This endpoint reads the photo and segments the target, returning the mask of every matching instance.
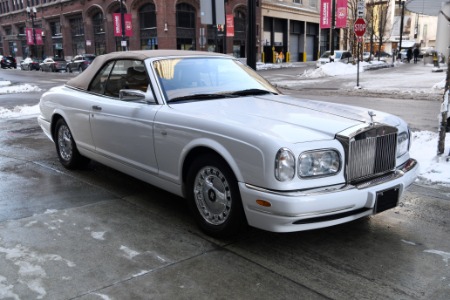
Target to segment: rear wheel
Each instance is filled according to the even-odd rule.
[[[187,182],[187,196],[189,204],[195,219],[202,230],[206,233],[212,236],[221,237],[229,236],[237,233],[245,227],[246,223],[237,181],[232,171],[225,161],[217,155],[207,154],[196,160],[191,166],[188,173]]]
[[[63,166],[69,169],[77,168],[86,164],[86,163],[90,161],[79,153],[76,145],[69,128],[65,121],[63,119],[59,119],[56,124],[55,129],[55,143],[58,156],[60,161]]]

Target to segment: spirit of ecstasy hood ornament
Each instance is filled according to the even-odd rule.
[[[374,123],[373,117],[377,115],[372,111],[368,111],[368,113],[371,119],[370,123],[371,127]]]

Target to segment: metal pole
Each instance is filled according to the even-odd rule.
[[[122,51],[126,51],[126,46],[122,45],[123,41],[125,41],[125,26],[124,13],[123,4],[123,0],[120,0],[120,5],[121,23],[121,34],[122,32],[121,41]]]
[[[400,33],[399,50],[400,59],[401,59],[401,55],[400,53],[402,46],[402,36],[403,32],[404,14],[404,7],[405,9],[404,1],[402,0],[400,0],[401,8],[402,6],[401,13],[401,18],[400,29]]]
[[[334,38],[335,20],[335,0],[333,0],[331,1],[332,9],[332,17],[330,31],[330,55],[334,55]]]
[[[247,43],[247,65],[253,69],[256,70],[256,16],[256,1],[254,0],[248,0],[248,20]]]

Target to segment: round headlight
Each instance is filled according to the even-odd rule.
[[[294,178],[295,174],[295,158],[293,154],[289,149],[283,148],[277,152],[275,160],[275,175],[276,179],[283,182],[284,181],[292,180]]]

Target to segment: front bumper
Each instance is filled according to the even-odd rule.
[[[310,190],[282,192],[268,190],[242,183],[239,184],[243,204],[247,220],[250,226],[273,232],[287,232],[300,231],[327,227],[352,221],[362,217],[372,215],[385,209],[381,203],[382,199],[389,198],[387,209],[396,206],[405,189],[415,181],[419,166],[415,159],[410,159],[393,173],[356,185],[342,185]],[[270,207],[258,205],[256,200],[263,200],[270,203]]]

